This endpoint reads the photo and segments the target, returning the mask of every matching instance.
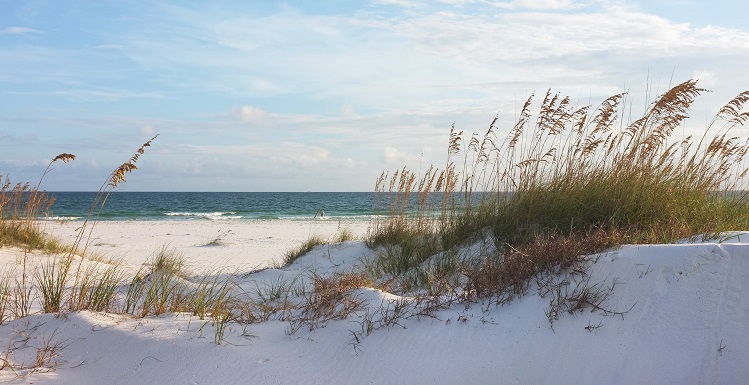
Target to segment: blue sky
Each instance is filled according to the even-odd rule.
[[[700,129],[718,106],[749,87],[749,25],[744,21],[749,8],[744,1],[483,0],[259,1],[112,1],[0,0],[0,175],[35,183],[52,157],[65,151],[79,156],[74,163],[58,166],[45,180],[43,190],[97,190],[106,177],[152,135],[160,134],[121,189],[132,191],[371,191],[381,171],[443,162],[450,125],[469,132],[483,132],[498,111],[505,130],[511,126],[517,106],[530,94],[552,90],[571,96],[582,106],[627,89],[635,103],[645,103],[645,86],[662,92],[670,84],[694,78],[713,92],[702,97],[686,130]]]

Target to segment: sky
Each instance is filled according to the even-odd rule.
[[[686,130],[704,130],[706,120],[723,104],[749,87],[749,22],[749,2],[693,0],[634,1],[602,0],[464,0],[178,1],[112,1],[0,0],[0,174],[15,182],[30,182],[35,186],[51,159],[62,152],[76,154],[75,162],[56,165],[45,177],[41,188],[50,191],[97,191],[110,173],[129,158],[145,141],[159,134],[120,189],[124,191],[372,191],[379,173],[407,166],[414,170],[444,163],[450,127],[483,134],[494,117],[500,115],[500,137],[510,129],[519,107],[529,95],[551,91],[571,96],[576,105],[587,105],[626,90],[635,107],[675,84],[694,78],[711,92],[700,97]]]

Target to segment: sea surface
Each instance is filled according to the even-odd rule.
[[[369,220],[377,213],[374,207],[375,194],[370,192],[243,192],[239,193],[231,192],[111,192],[97,220],[304,220],[320,218],[344,220]],[[96,196],[96,192],[47,192],[56,199],[47,218],[54,220],[84,220],[89,213]]]

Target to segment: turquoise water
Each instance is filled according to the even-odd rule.
[[[282,220],[306,220],[320,217],[320,211],[324,211],[325,217],[332,219],[368,220],[377,214],[374,209],[374,193],[360,192],[283,192],[279,193],[253,192],[235,193],[221,192],[112,192],[97,220]],[[85,219],[95,198],[96,192],[49,192],[56,199],[48,218],[57,219],[76,220]]]

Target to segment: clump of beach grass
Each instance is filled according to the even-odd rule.
[[[402,278],[401,287],[418,276],[429,277],[425,270],[433,256],[480,241],[491,243],[478,259],[462,260],[455,268],[462,274],[458,289],[469,297],[495,298],[498,302],[526,291],[533,277],[581,268],[585,256],[625,243],[672,242],[697,235],[744,229],[749,226],[749,205],[745,178],[748,169],[743,159],[749,149],[749,142],[732,134],[749,120],[749,112],[745,112],[749,91],[743,92],[720,108],[699,138],[679,136],[691,104],[704,91],[693,79],[677,85],[655,99],[641,117],[625,124],[621,111],[626,110],[628,94],[620,93],[607,98],[595,109],[590,106],[574,107],[570,98],[547,91],[536,110],[534,94],[525,101],[506,139],[498,139],[499,117],[494,118],[484,135],[474,134],[467,138],[453,126],[450,132],[445,166],[440,170],[434,167],[419,175],[405,167],[390,175],[384,172],[376,182],[376,204],[385,213],[373,222],[367,242],[380,251],[373,265],[377,272]],[[426,288],[427,281],[412,289]]]
[[[21,246],[28,250],[41,249],[56,249],[55,245],[47,245],[47,238],[43,233],[36,222],[41,214],[47,214],[54,202],[54,198],[40,190],[43,180],[57,162],[68,163],[76,159],[74,154],[62,153],[51,160],[39,180],[36,187],[31,187],[30,183],[20,183],[12,184],[10,178],[0,176],[0,245]]]
[[[228,309],[232,304],[235,297],[234,291],[236,287],[234,274],[224,274],[219,271],[203,276],[189,293],[187,303],[193,315],[198,316],[200,320],[204,320],[207,316],[220,317],[225,323],[231,314]]]
[[[241,319],[247,322],[259,322],[275,319],[283,321],[291,321],[298,318],[296,314],[308,293],[308,280],[302,272],[290,277],[285,274],[279,274],[272,278],[254,281],[254,289],[248,292],[246,298],[241,307]]]
[[[309,252],[316,246],[325,244],[326,242],[321,236],[315,235],[311,235],[307,240],[302,243],[299,247],[291,249],[285,252],[280,266],[287,266],[295,262],[295,261]]]
[[[333,239],[333,243],[342,243],[350,241],[355,240],[357,239],[353,232],[347,227],[343,227]]]
[[[143,317],[150,315],[158,315],[174,309],[182,309],[187,296],[184,281],[188,275],[185,269],[184,257],[166,246],[161,246],[132,278],[127,290],[124,308],[124,312]]]
[[[79,301],[74,307],[79,310],[88,310],[100,312],[102,311],[107,312],[112,311],[115,307],[116,297],[119,289],[124,282],[124,274],[119,263],[110,263],[103,266],[97,263],[92,263],[82,274],[82,278],[79,283],[75,297]]]
[[[232,233],[231,229],[224,232],[223,233],[220,229],[218,233],[218,234],[205,243],[200,244],[200,246],[207,247],[211,247],[226,246],[227,244],[226,239],[225,241],[226,236]]]
[[[317,246],[333,243],[342,243],[354,240],[357,238],[349,228],[344,227],[335,235],[329,240],[324,239],[322,236],[316,235],[312,235],[299,246],[288,250],[284,254],[282,260],[278,267],[288,266],[311,251]]]
[[[311,277],[312,281],[312,290],[304,294],[302,302],[296,306],[298,310],[289,318],[290,326],[290,332],[293,333],[301,327],[306,326],[310,331],[325,325],[331,320],[344,319],[363,308],[365,302],[354,293],[354,289],[371,286],[372,282],[366,274],[361,272],[348,272],[328,276],[324,276],[313,273]]]
[[[51,257],[38,268],[34,273],[42,306],[43,313],[54,313],[60,311],[68,276],[67,275],[70,266],[71,258],[61,259],[55,257]]]
[[[146,264],[150,269],[150,274],[154,274],[160,272],[169,272],[169,273],[179,277],[185,277],[189,274],[186,269],[186,262],[183,256],[174,249],[169,247],[168,245],[162,245],[152,256],[150,260]]]
[[[140,318],[152,315],[158,315],[168,312],[185,312],[197,316],[200,320],[211,319],[214,323],[217,345],[223,341],[223,332],[227,322],[239,317],[240,312],[237,297],[236,275],[215,271],[198,278],[187,270],[184,257],[173,249],[163,246],[146,262],[132,278],[127,286],[122,311]]]

